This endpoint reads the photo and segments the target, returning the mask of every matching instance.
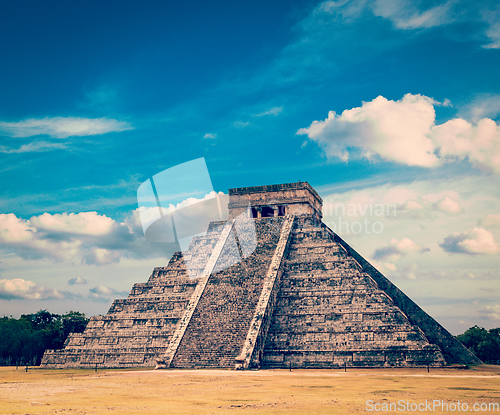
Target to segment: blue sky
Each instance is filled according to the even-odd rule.
[[[343,214],[349,224],[367,219],[384,225],[381,233],[338,231],[348,242],[447,328],[458,334],[475,323],[485,327],[500,327],[499,275],[500,193],[497,186],[500,169],[500,15],[495,1],[301,1],[259,2],[57,2],[4,2],[0,8],[0,189],[0,314],[14,315],[46,308],[55,313],[75,309],[90,314],[105,313],[113,298],[126,295],[134,282],[146,281],[153,267],[167,264],[171,251],[144,239],[137,214],[137,189],[143,181],[169,167],[204,156],[215,191],[227,193],[228,188],[308,180],[329,205],[359,205],[359,211]],[[367,217],[367,206],[396,204],[398,213]],[[325,212],[325,222],[339,225],[338,214]]]

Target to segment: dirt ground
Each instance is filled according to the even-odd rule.
[[[53,370],[30,368],[27,373],[24,367],[0,367],[0,414],[286,414],[414,413],[454,413],[467,411],[473,413],[476,407],[480,413],[499,413],[500,395],[500,366],[480,365],[467,370],[449,369],[406,369],[364,369],[330,370],[272,370],[250,371],[210,370],[97,370]]]

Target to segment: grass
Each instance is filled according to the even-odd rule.
[[[345,372],[341,370],[271,370],[238,372],[222,370],[101,370],[52,370],[32,368],[26,373],[23,367],[0,367],[0,414],[198,414],[349,414],[366,411],[366,401],[371,400],[376,403],[405,401],[409,404],[435,400],[447,402],[466,402],[471,410],[474,403],[500,403],[500,367],[481,365],[468,370],[432,369],[428,374],[426,369],[352,369]]]

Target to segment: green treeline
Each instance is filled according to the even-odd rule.
[[[83,313],[72,311],[62,315],[53,314],[45,310],[41,310],[36,313],[23,315],[18,319],[7,317],[0,318],[0,365],[39,365],[42,357],[46,349],[58,349],[62,348],[69,333],[76,332],[80,333],[83,332],[89,320]]]
[[[485,363],[496,364],[500,364],[500,328],[496,328],[488,330],[481,328],[476,325],[468,329],[462,334],[457,336],[457,339],[476,355],[480,359]]]
[[[62,349],[69,333],[79,333],[83,332],[89,320],[83,313],[72,311],[62,315],[53,314],[45,310],[41,310],[36,313],[23,315],[18,319],[7,317],[0,318],[0,365],[39,365],[45,349]],[[487,330],[474,325],[456,338],[460,341],[485,363],[500,364],[500,328]]]

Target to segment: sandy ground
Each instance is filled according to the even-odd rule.
[[[348,414],[361,412],[368,413],[454,413],[467,411],[473,413],[474,403],[481,413],[500,413],[500,409],[492,404],[500,404],[500,367],[483,365],[466,370],[444,369],[408,369],[362,369],[334,370],[273,370],[251,371],[207,370],[97,370],[51,370],[32,368],[26,373],[25,368],[0,367],[0,414],[227,414]],[[399,405],[395,411],[382,411],[391,403]],[[421,410],[414,410],[420,404]]]

